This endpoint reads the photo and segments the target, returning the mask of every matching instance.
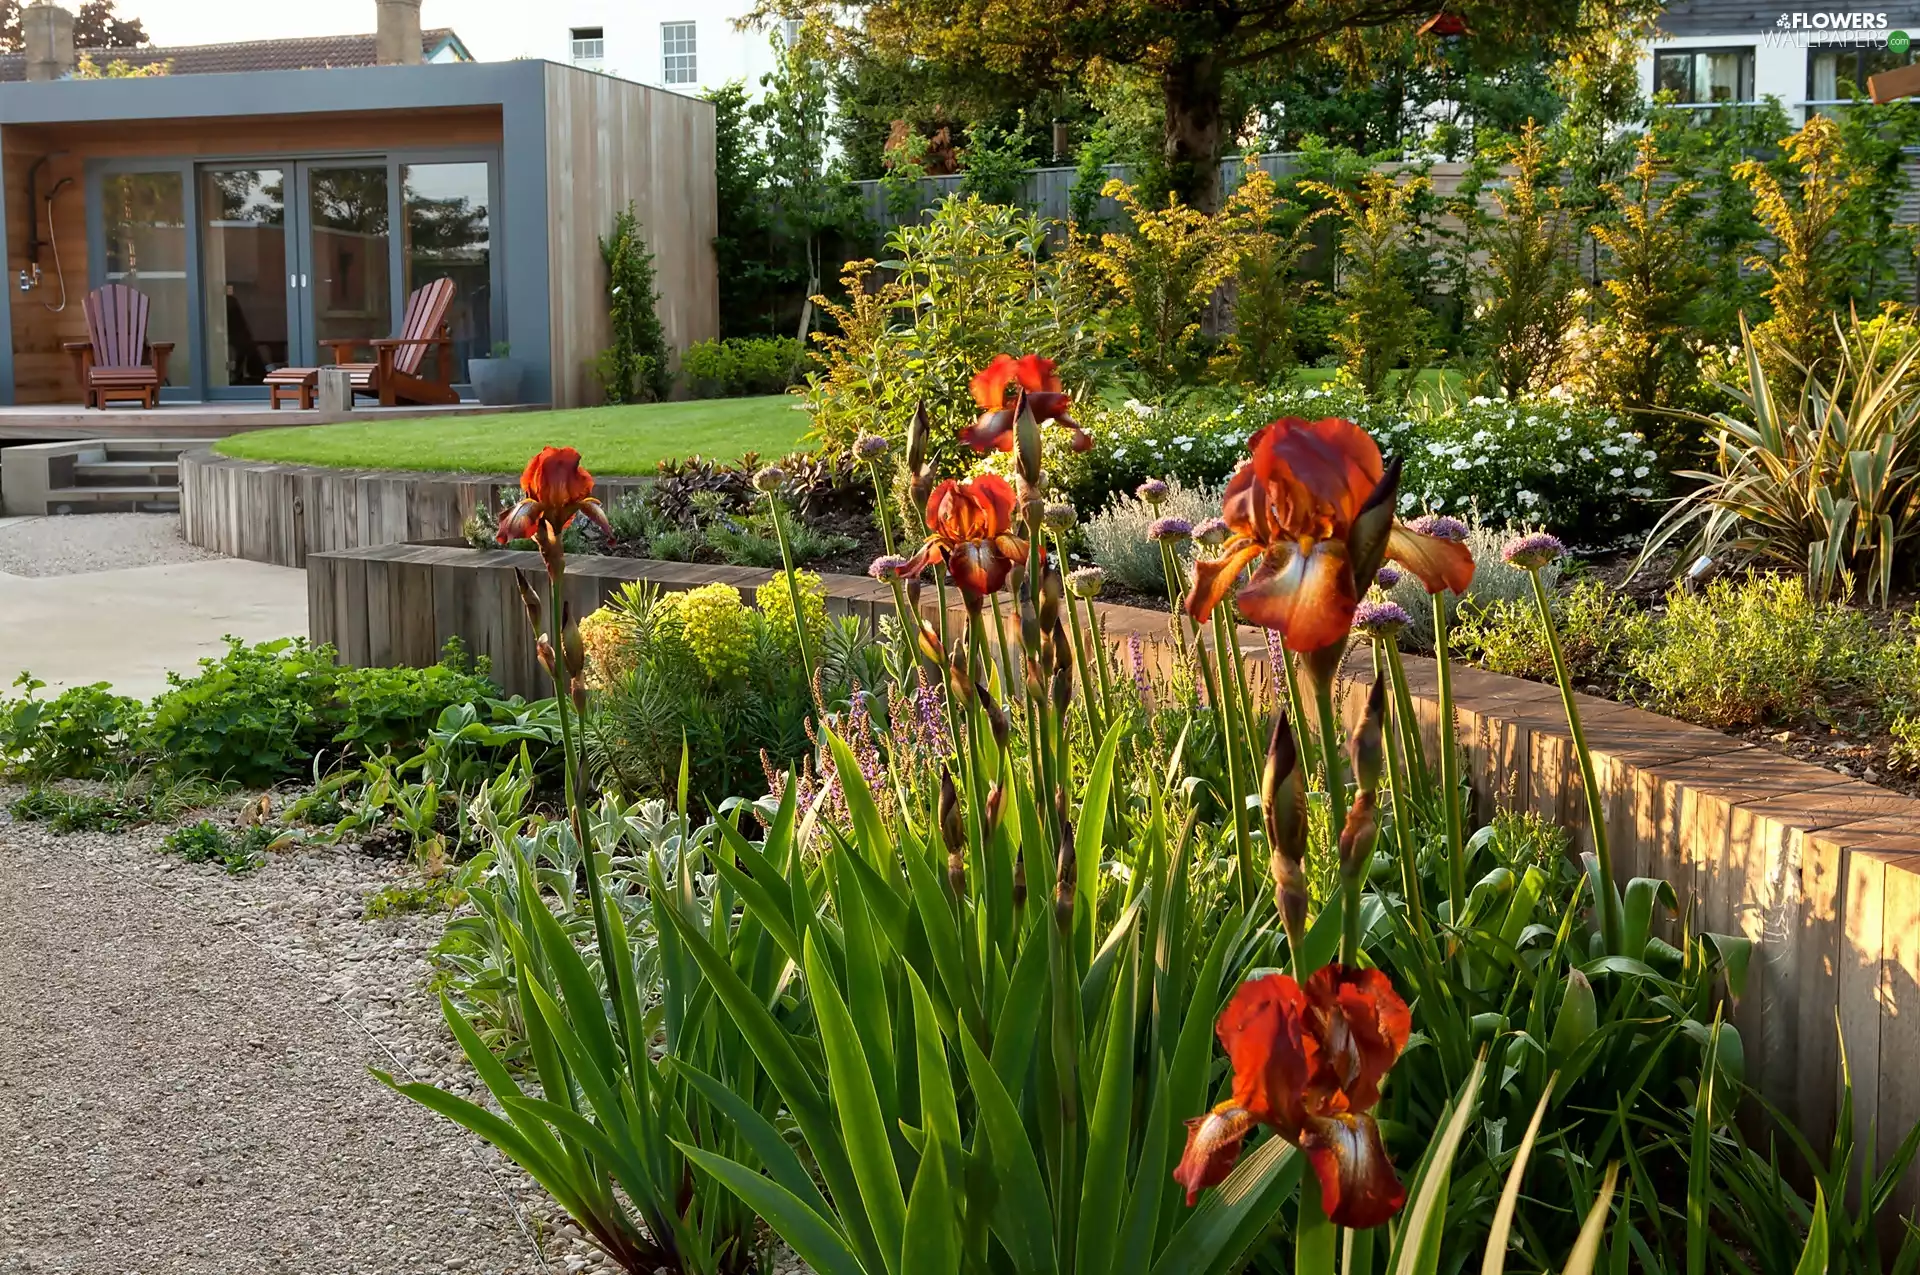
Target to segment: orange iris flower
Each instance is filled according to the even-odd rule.
[[[1273,974],[1241,984],[1215,1026],[1234,1069],[1232,1096],[1204,1116],[1188,1121],[1188,1144],[1173,1177],[1186,1188],[1190,1206],[1201,1189],[1220,1183],[1234,1167],[1241,1142],[1256,1124],[1264,1124],[1301,1149],[1318,1178],[1326,1214],[1337,1225],[1361,1230],[1383,1224],[1404,1205],[1406,1191],[1387,1157],[1371,1109],[1379,1102],[1379,1085],[1406,1045],[1411,1025],[1410,1010],[1382,971],[1332,964],[1313,973],[1303,986],[1287,975]]]
[[[1290,416],[1270,423],[1249,440],[1250,455],[1231,478],[1223,499],[1223,518],[1232,533],[1218,557],[1198,563],[1186,608],[1197,622],[1208,618],[1247,567],[1257,565],[1235,600],[1249,622],[1281,632],[1288,650],[1313,652],[1341,641],[1350,630],[1359,597],[1384,558],[1398,562],[1418,576],[1430,592],[1464,592],[1473,577],[1474,562],[1466,545],[1413,532],[1392,519],[1398,483],[1398,462],[1384,463],[1376,442],[1356,424],[1336,417],[1312,421]]]
[[[499,522],[496,539],[502,544],[532,536],[544,524],[556,538],[577,515],[584,514],[610,535],[611,526],[598,500],[593,497],[594,479],[581,465],[577,449],[548,447],[544,448],[528,462],[519,481],[523,497]]]
[[[1054,362],[1036,355],[1013,356],[1002,353],[971,378],[969,389],[982,412],[975,425],[963,431],[961,437],[980,454],[995,450],[1010,451],[1014,445],[1014,427],[1022,395],[1038,422],[1054,421],[1073,432],[1072,448],[1083,453],[1093,446],[1093,439],[1068,415],[1072,402],[1056,373]]]
[[[971,599],[976,601],[1002,588],[1013,565],[1027,561],[1028,544],[1011,534],[1016,498],[1010,483],[996,475],[984,474],[962,481],[944,480],[929,497],[925,513],[929,534],[918,554],[898,569],[902,576],[917,575],[933,562],[944,562],[956,585]]]

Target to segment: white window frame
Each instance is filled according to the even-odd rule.
[[[571,28],[571,40],[572,60],[576,63],[596,63],[603,62],[605,58],[605,40],[603,27]],[[598,36],[583,36],[582,32],[599,32]]]
[[[697,22],[692,20],[661,23],[661,61],[662,83],[668,85],[694,85],[699,83],[698,73]]]

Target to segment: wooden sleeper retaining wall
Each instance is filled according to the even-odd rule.
[[[461,538],[465,522],[477,508],[496,509],[518,497],[518,474],[475,474],[324,467],[238,460],[203,449],[181,455],[179,469],[182,535],[190,543],[232,557],[287,567],[305,567],[308,553]],[[598,478],[597,493],[609,505],[652,481],[646,477]]]

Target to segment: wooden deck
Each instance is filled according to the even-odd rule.
[[[252,430],[379,418],[393,419],[486,414],[545,410],[546,405],[486,406],[473,401],[449,405],[397,407],[361,406],[346,414],[323,415],[318,409],[303,411],[287,406],[271,411],[263,400],[165,404],[155,409],[119,406],[104,410],[87,410],[77,403],[0,407],[0,442],[57,442],[90,439],[196,438],[215,439]]]

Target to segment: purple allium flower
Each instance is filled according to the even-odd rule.
[[[1045,526],[1057,534],[1063,534],[1073,528],[1077,523],[1077,509],[1069,502],[1053,502],[1045,505],[1042,517]]]
[[[1216,547],[1225,542],[1231,534],[1231,529],[1222,518],[1215,517],[1207,519],[1196,525],[1193,530],[1193,538],[1209,547]]]
[[[1139,499],[1151,505],[1158,506],[1166,500],[1169,494],[1168,483],[1154,477],[1143,482],[1136,488],[1136,494]]]
[[[1076,596],[1089,599],[1097,597],[1104,585],[1105,571],[1096,565],[1076,569],[1069,573],[1066,579],[1066,583]]]
[[[752,485],[761,492],[770,493],[777,491],[787,481],[785,471],[779,467],[770,465],[759,470],[752,477]]]
[[[863,432],[855,441],[853,449],[855,455],[860,461],[873,462],[887,455],[891,448],[891,442],[884,436]]]
[[[895,554],[877,556],[868,567],[868,575],[876,580],[900,579],[903,569],[908,563],[909,559]]]
[[[1502,555],[1507,563],[1532,572],[1551,563],[1567,552],[1564,543],[1556,537],[1546,532],[1534,532],[1515,537],[1503,546]]]
[[[1355,610],[1353,628],[1373,637],[1389,638],[1411,623],[1411,618],[1401,606],[1392,602],[1362,601]]]
[[[1374,580],[1374,584],[1383,590],[1390,590],[1404,577],[1400,569],[1389,563],[1385,563],[1377,570]]]
[[[1469,528],[1464,521],[1448,515],[1428,513],[1407,523],[1408,529],[1416,533],[1454,542],[1463,542],[1468,538]]]
[[[1193,524],[1188,520],[1177,517],[1163,517],[1154,521],[1148,528],[1148,537],[1157,542],[1166,542],[1179,543],[1192,538],[1194,531]]]

